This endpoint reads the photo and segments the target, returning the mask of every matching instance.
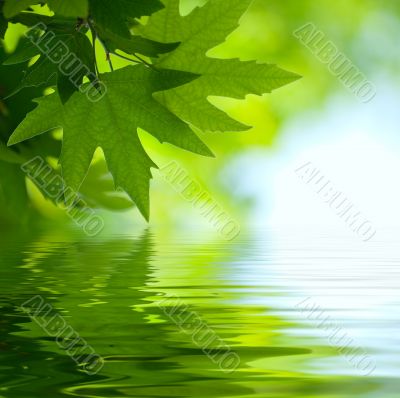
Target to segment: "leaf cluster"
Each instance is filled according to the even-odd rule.
[[[15,52],[8,57],[2,52],[0,89],[1,103],[0,167],[14,167],[15,173],[19,173],[18,164],[35,155],[58,159],[65,185],[76,191],[89,192],[90,203],[110,204],[110,200],[97,200],[95,196],[104,197],[104,192],[84,188],[96,149],[101,147],[107,167],[101,167],[102,173],[94,173],[98,182],[110,171],[116,188],[124,190],[145,218],[149,219],[149,189],[152,176],[151,169],[157,167],[144,148],[138,134],[139,129],[146,131],[158,140],[204,156],[214,156],[211,150],[196,134],[193,128],[214,132],[241,131],[250,128],[233,119],[209,102],[209,95],[243,99],[249,94],[262,95],[296,80],[298,76],[271,64],[262,64],[255,61],[242,62],[238,59],[218,59],[207,56],[208,51],[226,40],[227,36],[238,27],[239,20],[249,6],[252,0],[211,0],[184,16],[180,12],[180,0],[0,0],[0,37],[4,38],[8,25],[18,23],[27,27],[28,31]],[[112,62],[117,57],[126,60],[131,64],[117,70]],[[98,60],[103,55],[109,63],[109,72],[100,71]],[[63,134],[62,142],[55,140],[51,134],[42,134],[62,128]],[[7,178],[1,170],[0,187],[7,187]],[[51,94],[43,95],[44,88],[53,88]],[[97,43],[105,53],[99,54]]]

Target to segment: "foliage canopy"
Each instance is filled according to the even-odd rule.
[[[224,41],[229,34],[237,28],[239,20],[250,4],[252,0],[211,0],[184,16],[180,12],[180,0],[46,0],[1,0],[0,35],[3,39],[9,24],[20,23],[30,29],[13,54],[7,55],[1,49],[0,86],[1,90],[0,163],[2,171],[0,175],[0,200],[10,202],[18,194],[19,211],[25,206],[24,177],[19,165],[37,155],[59,159],[64,184],[76,191],[89,192],[95,196],[97,190],[85,188],[85,184],[96,184],[101,176],[88,174],[95,150],[101,147],[116,187],[124,190],[147,220],[149,216],[149,184],[152,177],[151,168],[157,167],[145,151],[138,136],[138,128],[145,130],[158,140],[204,156],[213,156],[212,152],[194,132],[192,127],[213,132],[242,131],[248,128],[208,102],[209,95],[242,99],[248,94],[262,95],[295,80],[299,77],[274,65],[231,59],[218,59],[207,56],[208,51]],[[102,43],[110,68],[108,73],[99,73],[95,42]],[[112,63],[113,56],[132,61],[132,65],[115,70]],[[63,129],[62,146],[51,134],[41,135],[57,128]],[[15,192],[9,189],[9,180],[11,175],[19,181]],[[51,94],[43,95],[44,88],[54,88]],[[110,200],[106,207],[117,208]]]

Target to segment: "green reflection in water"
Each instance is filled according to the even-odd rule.
[[[343,376],[340,369],[332,369],[330,374],[319,373],[315,366],[315,360],[322,356],[337,356],[337,352],[320,341],[308,344],[285,331],[302,327],[278,314],[263,298],[285,296],[285,291],[278,292],[266,284],[254,284],[260,276],[243,274],[243,267],[258,259],[251,239],[244,239],[230,243],[158,238],[147,231],[138,237],[115,236],[92,241],[63,233],[44,235],[16,242],[6,238],[1,242],[0,349],[0,397],[219,397],[347,397],[351,395],[363,397],[394,397],[389,389],[384,393],[383,384],[390,385],[395,382],[371,377]],[[98,375],[90,376],[83,372],[36,323],[18,309],[23,302],[35,295],[41,295],[105,360],[105,365]],[[182,332],[158,303],[171,294],[176,296],[203,320],[240,358],[240,366],[232,373],[224,372],[204,354],[201,346],[196,345],[190,335]]]

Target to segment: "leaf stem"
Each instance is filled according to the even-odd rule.
[[[106,55],[106,59],[109,64],[109,66],[112,73],[114,70],[111,58],[110,57],[110,52],[104,42],[98,37],[99,42],[100,42],[103,47],[104,51]]]
[[[139,56],[138,54],[137,56],[137,53],[132,54],[144,64],[149,67],[155,70],[156,70],[155,66]]]
[[[114,52],[115,53],[111,53],[114,55],[125,60],[136,63],[141,63],[141,62],[127,57]]]

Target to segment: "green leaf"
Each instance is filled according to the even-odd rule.
[[[157,95],[159,100],[180,117],[202,130],[211,131],[239,131],[249,128],[230,118],[223,112],[214,107],[207,99],[210,96],[220,96],[241,99],[250,94],[264,94],[298,79],[297,75],[283,70],[274,65],[262,64],[255,62],[242,62],[237,59],[224,60],[210,58],[206,56],[207,51],[224,41],[229,34],[237,28],[239,19],[249,6],[251,0],[212,0],[201,8],[197,8],[185,17],[181,16],[179,10],[179,0],[163,0],[166,8],[150,17],[149,23],[141,30],[144,36],[160,42],[181,42],[177,49],[156,61],[157,66],[201,74],[200,78],[185,86]]]
[[[159,10],[163,7],[161,2],[158,0],[101,0],[89,0],[90,6],[90,14],[94,21],[96,27],[105,32],[108,32],[122,37],[129,38],[131,35],[127,23],[128,18],[138,18],[142,16],[147,16]]]
[[[18,87],[9,95],[11,96],[15,95],[23,89],[29,87],[38,87],[46,84],[55,83],[57,75],[57,70],[56,66],[52,63],[45,57],[41,57],[34,65],[30,67],[26,70],[22,79]]]
[[[79,17],[86,18],[88,14],[88,10],[89,8],[88,4],[88,0],[46,0],[49,6],[57,15],[61,15],[69,17]]]
[[[13,17],[22,11],[25,10],[31,6],[34,5],[41,3],[41,0],[5,0],[5,2],[3,6],[3,11],[5,18],[9,19]]]
[[[57,84],[58,92],[63,103],[65,103],[79,87],[86,75],[92,82],[96,77],[95,61],[91,43],[87,36],[78,32],[73,35],[71,41],[67,41],[70,53],[75,54],[75,59],[84,65],[87,69],[82,69],[77,71],[72,80],[69,75],[64,75],[58,68],[58,75]]]
[[[10,65],[14,65],[26,62],[28,61],[39,54],[40,52],[37,47],[32,42],[28,41],[24,41],[20,47],[9,57],[3,62],[3,65],[9,66]]]
[[[30,12],[22,12],[9,20],[13,23],[20,23],[28,27],[32,27],[40,23],[45,24],[49,29],[56,30],[67,30],[71,28],[71,26],[76,26],[76,18],[56,17],[55,16],[51,17],[46,15],[37,14]]]
[[[181,148],[210,157],[212,153],[187,125],[157,102],[153,97],[152,93],[176,87],[191,81],[195,76],[191,74],[169,70],[155,70],[141,65],[125,67],[115,72],[102,75],[102,81],[107,88],[107,94],[99,102],[90,102],[84,93],[75,93],[63,107],[57,96],[53,94],[38,100],[39,106],[26,117],[10,138],[9,145],[15,144],[57,127],[63,127],[64,135],[61,162],[65,183],[74,190],[78,191],[87,172],[95,150],[99,146],[103,149],[108,166],[117,187],[124,188],[147,220],[149,216],[149,184],[151,177],[150,167],[156,167],[143,148],[139,139],[137,129],[142,128],[162,142],[168,142]]]
[[[94,57],[90,41],[85,34],[72,30],[71,32],[56,34],[48,40],[42,38],[39,44],[39,46],[30,41],[26,43],[8,59],[3,64],[8,65],[24,62],[36,55],[42,54],[38,60],[27,69],[25,74],[18,86],[11,95],[15,94],[24,88],[29,87],[37,87],[57,81],[60,96],[63,103],[68,100],[75,90],[76,91],[86,75],[95,74],[95,66]],[[60,68],[61,62],[55,62],[53,55],[61,45],[68,49],[65,58],[67,61],[70,55],[72,60],[72,65],[84,65],[86,68],[81,67],[76,73],[72,74],[73,78],[63,73]],[[66,61],[67,65],[70,62]]]

